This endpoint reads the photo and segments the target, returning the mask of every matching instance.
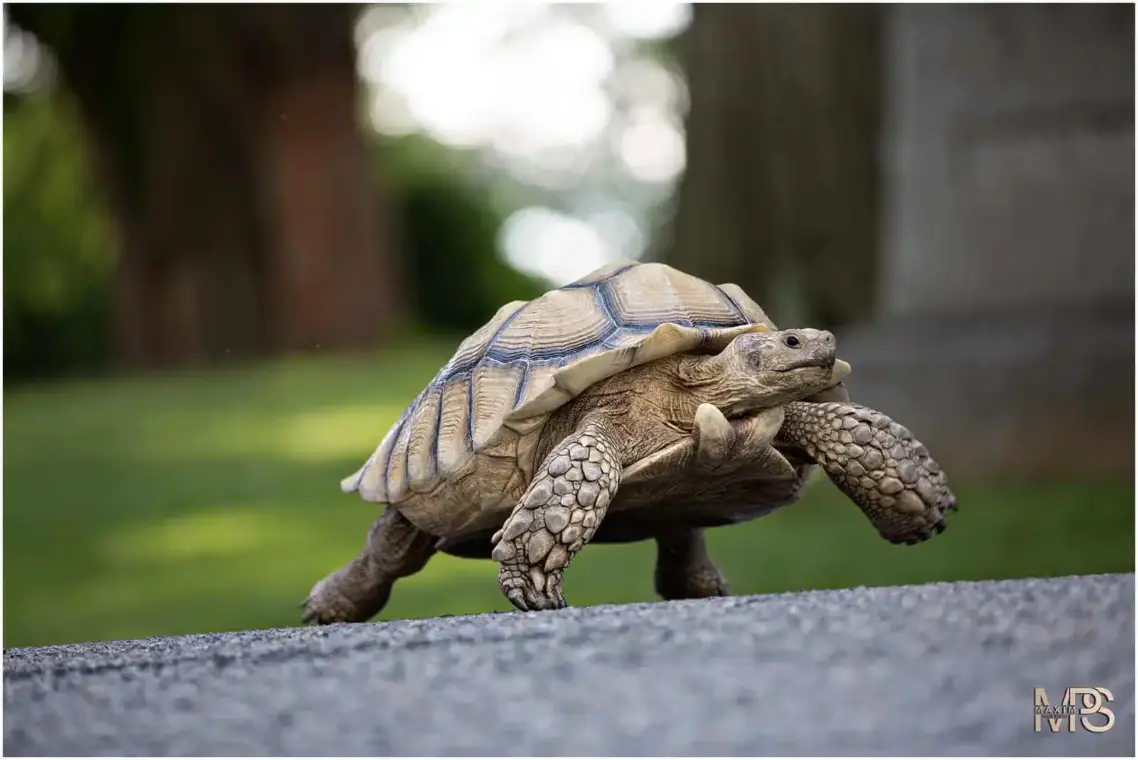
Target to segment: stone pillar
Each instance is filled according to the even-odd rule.
[[[855,400],[880,408],[912,428],[951,473],[968,476],[1015,475],[1072,477],[1134,474],[1134,11],[1132,5],[893,5],[887,11],[885,54],[887,85],[882,153],[885,182],[882,263],[878,284],[880,311],[875,323],[846,330],[838,345],[855,367],[848,383]]]

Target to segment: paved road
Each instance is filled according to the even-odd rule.
[[[7,651],[4,666],[4,754],[187,755],[453,755],[933,754],[1132,755],[1134,748],[1134,575],[1129,574],[991,583],[943,584],[591,608],[197,636]],[[1068,685],[1105,686],[1114,692],[1115,728],[1104,734],[1033,732],[1033,687],[1044,686],[1054,704]]]

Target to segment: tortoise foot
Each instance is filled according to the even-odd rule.
[[[314,623],[321,625],[342,622],[360,622],[368,620],[379,612],[388,601],[392,588],[392,582],[381,582],[371,578],[368,583],[352,565],[347,565],[318,582],[301,605],[304,612],[301,623]]]
[[[499,571],[499,583],[503,592],[514,606],[521,611],[534,611],[563,609],[568,606],[561,588],[562,573],[560,569],[546,574],[540,567],[531,567],[528,571],[517,565],[502,565]]]
[[[725,579],[717,567],[710,564],[704,567],[690,568],[681,576],[659,578],[656,583],[658,593],[664,600],[678,600],[730,596],[731,592]]]
[[[656,539],[658,553],[654,581],[656,591],[665,600],[695,599],[732,595],[722,573],[712,560],[708,552],[703,532],[698,530],[678,530],[660,534]]]

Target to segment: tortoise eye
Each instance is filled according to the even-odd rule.
[[[785,345],[791,348],[798,348],[801,346],[801,342],[798,337],[793,335],[788,335],[784,340]]]

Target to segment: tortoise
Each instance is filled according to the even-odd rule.
[[[861,508],[882,537],[894,543],[917,544],[944,530],[946,512],[957,507],[942,470],[910,432],[881,412],[851,403],[843,381],[851,366],[837,358],[834,335],[815,329],[778,330],[759,306],[736,284],[715,285],[661,263],[616,262],[533,300],[509,302],[467,339],[399,418],[364,465],[341,482],[342,490],[387,507],[370,527],[364,548],[355,559],[316,584],[302,605],[305,623],[353,622],[370,619],[385,606],[395,581],[420,571],[435,552],[498,561],[500,590],[521,611],[565,608],[562,572],[585,544],[656,540],[655,589],[664,600],[729,595],[727,583],[708,555],[703,529],[750,520],[797,501],[817,464]]]

